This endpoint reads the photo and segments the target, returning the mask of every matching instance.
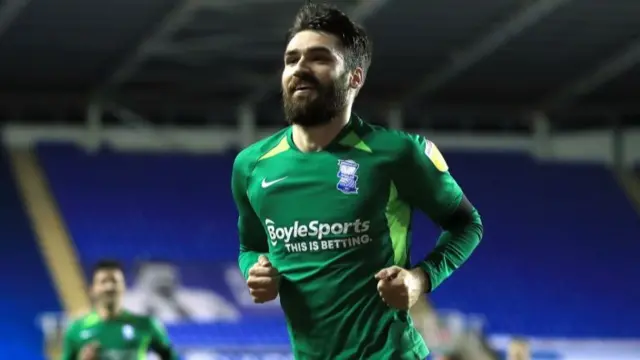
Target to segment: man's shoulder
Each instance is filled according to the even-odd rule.
[[[422,135],[401,130],[393,129],[386,127],[369,123],[363,121],[359,127],[358,132],[363,141],[373,149],[372,153],[377,149],[394,152],[401,154],[418,145],[419,146],[428,140]]]
[[[146,328],[150,328],[158,321],[155,317],[148,315],[137,313],[133,311],[128,310],[122,314],[127,323],[133,325],[137,327]]]
[[[79,315],[80,316],[73,316],[68,319],[67,333],[74,334],[78,333],[84,329],[89,328],[95,325],[100,322],[100,317],[96,313],[92,312],[91,313]]]
[[[246,169],[250,168],[264,156],[275,148],[284,143],[288,145],[286,142],[286,137],[289,127],[287,127],[273,134],[250,145],[239,152],[234,161],[234,167],[238,169]]]
[[[402,168],[406,164],[425,159],[429,159],[429,163],[440,172],[446,172],[449,168],[442,154],[436,144],[430,140],[423,134],[413,133],[405,131],[385,128],[381,126],[370,125],[369,135],[363,137],[365,142],[370,141],[374,154],[376,149],[382,150],[383,156],[392,160]]]
[[[128,321],[141,322],[147,322],[153,317],[151,316],[127,309],[126,311],[123,311],[122,316],[124,318]]]

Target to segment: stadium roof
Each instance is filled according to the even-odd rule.
[[[234,123],[239,105],[257,104],[259,122],[279,122],[281,117],[278,90],[284,34],[303,0],[64,0],[2,0],[0,12],[0,104],[4,117],[45,118],[49,116],[83,118],[90,99],[106,99],[107,109],[123,118],[134,113],[160,121],[170,121],[174,116]],[[381,122],[387,108],[402,109],[413,121],[435,121],[463,114],[474,121],[497,114],[519,114],[533,110],[557,112],[569,109],[588,115],[610,114],[612,110],[633,114],[640,113],[636,98],[640,75],[640,1],[634,0],[342,0],[332,1],[365,25],[376,44],[372,69],[356,108]]]

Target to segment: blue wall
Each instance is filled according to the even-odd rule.
[[[545,336],[640,336],[640,289],[636,286],[640,271],[637,260],[640,249],[640,218],[609,172],[602,167],[585,165],[540,165],[525,156],[499,155],[491,156],[456,154],[448,154],[447,158],[454,174],[483,215],[485,226],[485,239],[475,255],[464,268],[433,295],[437,304],[486,314],[493,330]],[[420,223],[415,233],[434,234]],[[420,252],[428,250],[425,246]]]
[[[636,262],[640,248],[640,220],[607,170],[596,166],[539,165],[524,155],[446,153],[447,158],[453,173],[483,216],[485,224],[485,239],[477,252],[465,266],[432,295],[436,306],[486,314],[492,331],[545,336],[640,336],[640,291],[637,285],[640,269]],[[100,257],[115,256],[126,258],[157,257],[179,261],[211,261],[235,259],[237,248],[235,211],[229,188],[230,171],[234,156],[128,155],[105,152],[92,156],[68,147],[42,147],[40,155],[85,264]],[[414,260],[432,248],[438,233],[428,220],[418,214],[415,225],[413,254]]]

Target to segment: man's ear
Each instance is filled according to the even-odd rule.
[[[351,73],[349,84],[350,88],[355,89],[357,90],[361,88],[364,82],[364,70],[360,67],[356,67]]]

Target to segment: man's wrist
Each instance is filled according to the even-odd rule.
[[[430,291],[431,287],[431,284],[429,276],[421,267],[416,267],[408,271],[412,274],[411,275],[415,282],[415,285],[420,294],[424,294]]]

